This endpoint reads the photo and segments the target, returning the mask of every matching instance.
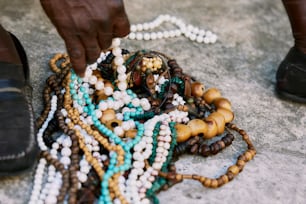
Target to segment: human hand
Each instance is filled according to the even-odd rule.
[[[117,37],[124,37],[130,32],[130,26],[124,7],[122,0],[40,0],[43,8],[53,24],[54,24],[61,37],[64,39],[66,46],[73,68],[78,75],[83,76],[84,74],[87,63],[93,63],[99,56],[101,51],[110,47],[112,38]]]

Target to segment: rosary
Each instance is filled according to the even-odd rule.
[[[56,54],[50,61],[50,68],[55,73],[48,78],[43,92],[45,109],[37,120],[37,140],[41,152],[35,175],[29,204],[82,203],[117,204],[136,203],[159,203],[156,194],[186,179],[191,179],[199,182],[206,188],[217,188],[229,182],[242,171],[246,163],[255,156],[256,151],[246,132],[232,123],[234,117],[229,100],[223,97],[218,89],[214,88],[205,89],[203,84],[184,72],[175,59],[157,51],[143,50],[132,52],[120,48],[120,39],[113,39],[111,50],[102,52],[96,63],[88,65],[83,78],[78,77],[73,71],[67,54]],[[206,157],[214,155],[231,145],[236,135],[240,135],[248,148],[237,158],[236,163],[229,167],[225,173],[216,178],[211,178],[194,174],[181,174],[176,171],[175,163],[183,153]],[[128,39],[145,40],[152,40],[183,35],[193,41],[207,44],[216,42],[217,36],[210,31],[205,31],[191,25],[185,25],[182,20],[168,15],[163,15],[148,23],[132,25]],[[169,22],[179,27],[174,30],[159,32],[148,32],[164,22]]]

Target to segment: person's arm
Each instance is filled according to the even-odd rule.
[[[130,26],[124,7],[122,0],[40,0],[43,8],[65,42],[68,54],[69,54],[73,68],[78,75],[83,76],[86,67],[86,63],[92,63],[99,57],[101,50],[107,49],[111,44],[112,38],[117,37],[125,37],[130,31]]]

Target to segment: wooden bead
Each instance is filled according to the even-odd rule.
[[[98,102],[102,100],[105,100],[109,97],[105,94],[104,90],[97,90],[95,93],[95,94],[97,97],[97,102]]]
[[[229,100],[225,98],[221,97],[217,98],[216,97],[213,101],[213,103],[217,109],[219,108],[223,108],[231,111],[231,104]]]
[[[237,163],[236,163],[240,170],[241,171],[242,171],[245,165],[245,162],[242,160],[238,160]]]
[[[205,139],[209,139],[217,135],[218,129],[217,124],[215,120],[211,118],[207,118],[206,117],[205,122],[207,125],[207,131],[205,135],[203,136]]]
[[[246,158],[246,161],[250,161],[253,157],[253,155],[248,151],[247,150],[244,154]]]
[[[177,139],[176,137],[177,142],[182,142],[186,141],[190,138],[191,134],[191,130],[189,126],[183,124],[177,123],[175,126],[176,131],[177,135]]]
[[[213,188],[217,188],[218,186],[218,181],[216,179],[212,179],[211,186]]]
[[[229,123],[229,122],[233,121],[234,117],[234,113],[231,111],[227,109],[223,108],[219,108],[218,107],[217,112],[222,114],[225,120],[225,123]]]
[[[194,82],[193,84],[192,82],[191,88],[191,92],[192,96],[197,97],[202,97],[204,93],[204,91],[205,89],[203,84],[199,82]]]
[[[103,110],[102,117],[101,116],[100,121],[104,124],[108,123],[107,122],[116,118],[116,114],[114,110],[112,109],[108,109],[104,111]]]
[[[190,129],[191,131],[191,135],[194,136],[203,136],[207,134],[208,127],[207,126],[207,125],[203,120],[199,119],[192,119],[194,120],[190,120],[187,124],[187,125]]]
[[[228,172],[230,172],[235,175],[237,175],[239,173],[239,169],[237,165],[233,165],[228,168]]]
[[[105,125],[108,129],[113,130],[114,130],[115,127],[120,126],[121,126],[122,122],[122,121],[115,118],[115,119],[110,120],[105,123]]]
[[[215,88],[211,88],[207,90],[203,95],[203,99],[209,104],[210,104],[217,98],[221,97],[221,94],[219,90]]]
[[[210,118],[216,121],[217,127],[218,129],[217,134],[220,134],[224,132],[225,126],[225,120],[222,114],[217,112],[214,112],[210,114],[207,118],[208,119]]]
[[[229,180],[227,175],[222,175],[221,178],[223,182],[223,184],[229,183],[228,182]]]
[[[205,183],[201,183],[206,187],[210,187],[212,182],[212,179],[206,178],[204,182]]]
[[[131,138],[135,138],[135,137],[137,134],[137,129],[133,129],[125,131],[125,135],[124,133],[125,137]]]

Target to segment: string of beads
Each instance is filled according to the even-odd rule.
[[[45,203],[49,204],[65,202],[72,203],[84,202],[105,204],[114,203],[159,203],[155,193],[166,189],[185,179],[191,179],[201,182],[205,187],[212,188],[220,187],[233,179],[255,155],[256,151],[245,131],[232,124],[234,117],[230,101],[222,96],[219,90],[215,88],[205,89],[204,84],[185,73],[175,60],[159,52],[143,50],[132,53],[121,49],[119,39],[114,39],[111,50],[102,53],[96,63],[88,66],[84,78],[79,78],[72,69],[67,55],[57,54],[50,62],[50,68],[55,74],[48,78],[44,94],[45,109],[37,120],[38,131],[37,138],[39,146],[42,152],[39,161],[34,179],[34,184],[29,203]],[[174,162],[183,154],[187,153],[200,155],[205,157],[217,154],[233,143],[235,131],[241,135],[247,146],[247,150],[239,156],[236,163],[228,168],[224,174],[214,178],[191,174],[185,175],[176,171]],[[221,138],[211,143],[211,139],[216,137]]]

